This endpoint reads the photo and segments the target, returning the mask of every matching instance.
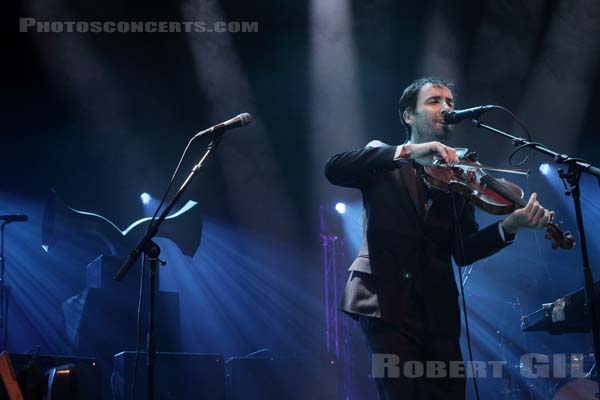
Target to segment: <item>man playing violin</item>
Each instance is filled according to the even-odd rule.
[[[334,155],[325,166],[325,175],[332,184],[361,189],[364,209],[363,218],[364,239],[358,255],[349,268],[350,273],[339,308],[358,321],[365,334],[372,357],[372,373],[377,385],[379,399],[464,399],[466,395],[464,372],[450,376],[449,369],[462,360],[459,340],[461,328],[457,289],[451,259],[459,266],[465,266],[495,253],[511,243],[520,228],[542,229],[552,218],[554,214],[540,205],[534,192],[524,208],[516,210],[502,220],[482,229],[475,220],[473,206],[466,197],[427,188],[419,177],[423,166],[431,164],[434,158],[442,159],[448,166],[458,162],[457,150],[445,144],[453,132],[453,126],[444,122],[444,115],[454,109],[454,101],[449,82],[435,78],[420,78],[405,89],[400,99],[400,117],[410,139],[402,145],[390,146],[378,141],[370,142],[365,148]],[[415,362],[425,366],[426,361],[440,361],[446,370],[445,377],[429,377],[426,369],[420,373]]]

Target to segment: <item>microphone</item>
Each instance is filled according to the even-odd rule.
[[[223,133],[228,130],[244,126],[250,124],[252,121],[252,116],[248,113],[242,113],[233,118],[200,132],[195,135],[194,138],[203,137],[201,136]]]
[[[28,216],[27,215],[17,214],[11,214],[9,215],[0,215],[0,221],[5,221],[5,223],[16,222],[24,222],[28,220]]]
[[[450,124],[454,124],[459,122],[465,119],[470,119],[477,118],[483,114],[492,110],[497,107],[493,105],[487,105],[485,106],[480,106],[466,109],[462,110],[455,110],[444,114],[444,122]]]

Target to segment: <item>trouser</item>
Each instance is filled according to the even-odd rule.
[[[462,354],[458,337],[425,336],[419,337],[394,325],[376,318],[360,316],[359,321],[362,329],[365,334],[371,355],[372,366],[371,371],[377,387],[379,400],[464,400],[466,396],[466,381],[462,373],[451,373],[451,361],[454,365],[462,363]]]

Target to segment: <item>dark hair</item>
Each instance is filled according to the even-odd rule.
[[[419,92],[422,87],[428,83],[429,83],[435,86],[440,85],[450,88],[454,85],[452,81],[446,80],[442,78],[434,77],[423,77],[412,82],[409,86],[405,88],[399,100],[399,114],[402,125],[405,129],[407,141],[411,138],[411,127],[404,120],[403,115],[404,111],[414,112],[416,105]]]

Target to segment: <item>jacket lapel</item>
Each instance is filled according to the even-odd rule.
[[[403,185],[407,190],[412,202],[415,209],[420,217],[424,217],[424,196],[422,192],[422,186],[420,182],[417,181],[421,178],[418,178],[414,167],[410,164],[400,168],[400,175],[403,181],[404,185]]]

